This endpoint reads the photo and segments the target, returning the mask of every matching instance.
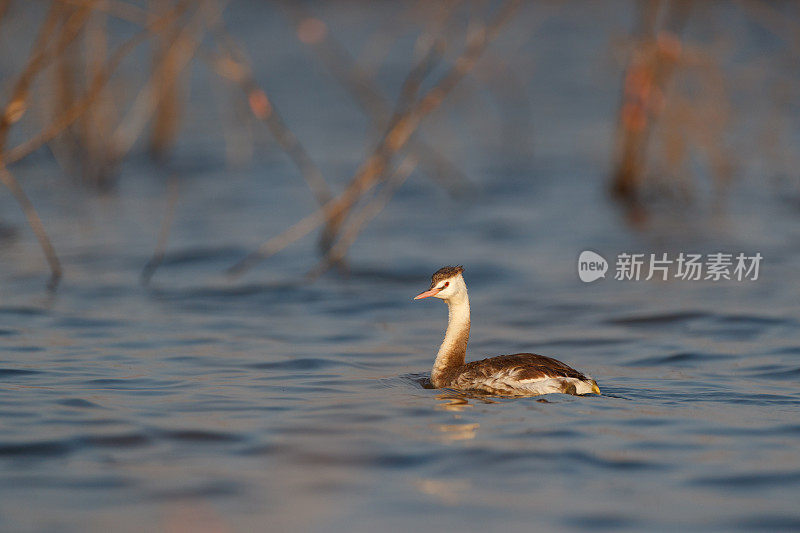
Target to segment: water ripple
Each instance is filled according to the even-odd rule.
[[[773,488],[780,488],[787,485],[791,486],[800,483],[800,471],[792,471],[788,472],[773,472],[769,473],[759,472],[714,476],[709,476],[694,478],[690,483],[694,485],[714,487],[729,489],[746,490]]]

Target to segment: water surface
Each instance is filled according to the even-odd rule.
[[[0,197],[4,222],[17,227],[17,237],[0,243],[0,529],[9,531],[272,530],[328,531],[547,530],[800,530],[800,386],[800,329],[796,208],[752,176],[736,186],[720,211],[703,202],[657,209],[644,229],[633,229],[605,194],[616,73],[610,72],[599,90],[591,83],[597,52],[589,46],[564,52],[573,63],[568,77],[544,58],[531,93],[534,116],[563,118],[537,126],[537,157],[519,166],[465,132],[462,153],[452,152],[476,186],[471,195],[453,200],[418,172],[359,240],[351,252],[349,277],[329,273],[312,283],[302,276],[315,263],[314,241],[302,241],[235,282],[220,273],[259,243],[314,209],[314,202],[293,168],[273,145],[245,169],[231,170],[191,134],[174,159],[182,190],[164,264],[146,288],[138,281],[150,256],[165,207],[164,171],[138,159],[124,165],[116,194],[99,197],[53,177],[60,170],[43,158],[18,168],[63,258],[66,276],[56,294],[46,292],[43,259],[10,197]],[[424,386],[447,319],[442,302],[410,299],[428,285],[430,274],[444,264],[464,264],[473,310],[471,358],[527,350],[555,356],[595,377],[603,396],[478,400]],[[765,259],[757,282],[579,282],[575,262],[587,247],[612,258],[619,252],[761,252]],[[297,129],[336,183],[343,183],[363,152],[361,123],[349,123],[353,110],[334,108],[308,122],[299,114]],[[548,78],[567,85],[585,113],[565,104]],[[591,43],[606,43],[586,18],[577,17]],[[287,97],[297,84],[269,78],[277,94]],[[333,85],[316,85],[323,99],[342,98]],[[299,47],[287,57],[304,57]]]

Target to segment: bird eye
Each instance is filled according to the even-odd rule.
[[[446,282],[445,283],[443,286],[443,288],[445,288],[449,286],[449,282],[450,281]]]

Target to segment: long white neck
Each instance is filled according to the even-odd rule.
[[[450,369],[464,365],[470,329],[470,306],[466,287],[451,299],[446,300],[449,310],[449,316],[448,325],[443,342],[440,347],[435,360],[431,376],[434,385],[441,386],[436,382]]]

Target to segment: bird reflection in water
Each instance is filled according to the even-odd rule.
[[[459,413],[471,406],[470,400],[486,403],[498,403],[485,396],[471,394],[458,391],[448,391],[444,393],[437,395],[436,398],[443,401],[437,407],[437,409],[450,411],[455,413]],[[443,441],[448,442],[474,439],[476,430],[481,426],[477,423],[458,423],[454,424],[438,424],[433,426],[442,433],[441,437]],[[454,418],[461,418],[458,414]]]
[[[463,493],[471,488],[470,480],[454,479],[440,479],[422,478],[414,481],[415,487],[421,492],[436,499],[441,503],[452,505],[460,504],[463,500]]]
[[[476,430],[481,426],[477,423],[469,423],[465,424],[440,424],[435,426],[438,430],[442,432],[441,439],[447,442],[449,441],[470,440],[474,439],[476,435]]]
[[[470,400],[486,404],[499,403],[487,394],[476,392],[458,391],[447,389],[444,393],[437,395],[436,398],[444,401],[437,406],[438,409],[453,411],[461,411],[471,406]]]

